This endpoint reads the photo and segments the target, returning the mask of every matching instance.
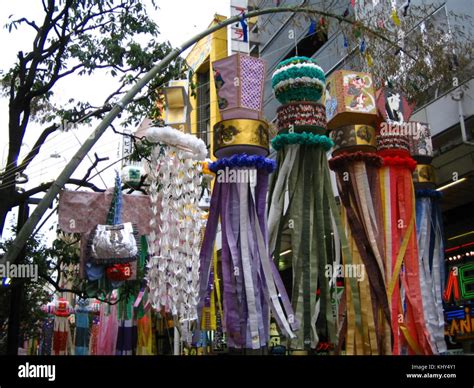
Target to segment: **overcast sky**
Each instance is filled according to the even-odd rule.
[[[148,7],[149,13],[159,25],[161,41],[170,41],[173,46],[179,45],[209,25],[215,13],[230,16],[230,0],[155,0],[159,10]],[[54,179],[79,147],[79,143],[85,140],[94,127],[83,126],[71,132],[53,134],[44,146],[43,150],[26,171],[31,181],[24,188],[33,187],[42,182]],[[4,27],[10,15],[14,18],[26,17],[39,23],[42,18],[42,9],[41,0],[19,0],[15,1],[3,1],[0,10],[0,42],[2,42],[2,54],[0,58],[0,69],[6,71],[13,65],[18,51],[29,51],[33,37],[33,30],[24,26],[9,33]],[[116,89],[116,82],[104,72],[97,76],[88,78],[76,76],[72,76],[58,82],[54,97],[54,101],[60,104],[72,98],[89,101],[93,104],[101,105],[105,98]],[[96,150],[100,157],[108,156],[112,162],[118,159],[121,151],[121,137],[108,130],[94,147],[90,154],[91,156]],[[8,100],[0,97],[0,122],[2,126],[0,140],[0,166],[4,167],[7,153],[8,135]],[[24,141],[23,156],[30,150],[43,126],[36,123],[30,123]],[[107,173],[101,174],[102,179],[98,178],[92,181],[103,188],[102,178],[108,186],[113,185],[114,170],[110,168]],[[78,178],[82,177],[90,164],[86,159],[73,176]],[[16,215],[12,211],[9,220],[15,219]],[[107,161],[100,166],[105,167]],[[145,5],[150,2],[145,0]]]

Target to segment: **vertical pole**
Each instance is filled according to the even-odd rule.
[[[7,348],[7,355],[17,355],[18,353],[20,329],[20,322],[22,309],[24,306],[24,285],[25,279],[16,278],[11,280],[10,303],[10,307],[8,323]],[[29,207],[26,201],[19,205],[17,223],[17,230],[20,230],[28,218],[29,212]],[[22,248],[18,256],[16,263],[10,265],[18,265],[24,263],[26,256],[26,245],[22,247]]]

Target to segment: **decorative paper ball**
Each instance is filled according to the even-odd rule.
[[[56,303],[55,310],[55,315],[60,316],[66,317],[70,315],[69,302],[63,298],[59,298]]]
[[[325,75],[323,70],[313,59],[306,57],[294,57],[281,62],[277,67],[272,77],[272,86],[276,97],[280,103],[285,104],[298,101],[309,101],[318,102],[321,98],[325,85]]]
[[[121,176],[122,182],[131,187],[138,187],[143,176],[145,172],[144,171],[143,167],[139,166],[135,166],[131,165],[133,166],[126,166],[122,169],[121,174]]]

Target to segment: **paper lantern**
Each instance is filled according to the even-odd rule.
[[[263,95],[265,76],[265,62],[258,58],[240,54],[236,54],[212,63],[215,85],[217,92],[219,109],[223,120],[239,118],[258,119],[262,119],[263,99]]]
[[[326,120],[326,113],[324,105],[318,103],[306,102],[295,102],[280,106],[277,110],[277,124],[278,128],[281,133],[290,132],[305,132],[303,131],[313,132],[321,134],[325,134],[327,129]]]
[[[410,128],[412,133],[410,134],[409,139],[410,152],[412,156],[417,162],[422,163],[428,164],[432,161],[433,157],[433,148],[429,124],[425,123],[414,122],[410,122]]]
[[[306,57],[294,57],[283,61],[279,64],[272,76],[272,85],[276,97],[280,103],[285,104],[297,101],[309,101],[316,102],[320,101],[326,82],[324,72],[314,59]]]
[[[189,103],[187,88],[188,88],[188,80],[173,80],[168,83],[167,87],[163,88],[162,91],[165,98],[166,107],[165,108],[165,119],[164,117],[165,124],[179,130],[187,132],[189,131],[189,118],[192,108]]]
[[[231,120],[225,120],[221,121],[214,126],[214,155],[219,158],[229,156],[240,153],[253,154],[263,156],[269,155],[269,127],[267,123],[261,120],[243,119],[233,119]]]
[[[367,125],[352,125],[350,126],[345,126],[331,132],[330,137],[334,141],[333,156],[340,154],[342,152],[351,151],[359,151],[374,152],[376,149],[376,141],[375,128]]]
[[[372,76],[367,73],[340,70],[333,73],[328,79],[326,83],[326,92],[325,97],[326,113],[328,124],[328,129],[336,129],[343,126],[350,125],[355,123],[360,124],[374,125],[376,122],[377,114]]]
[[[435,170],[433,166],[429,164],[418,164],[415,169],[413,173],[413,181],[416,188],[423,189],[434,189],[436,186],[436,179]]]

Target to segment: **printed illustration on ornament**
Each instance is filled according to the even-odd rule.
[[[372,79],[369,75],[362,76],[352,73],[343,75],[343,84],[346,110],[351,111],[368,113],[375,109],[375,99],[373,93],[371,92],[372,88]]]

